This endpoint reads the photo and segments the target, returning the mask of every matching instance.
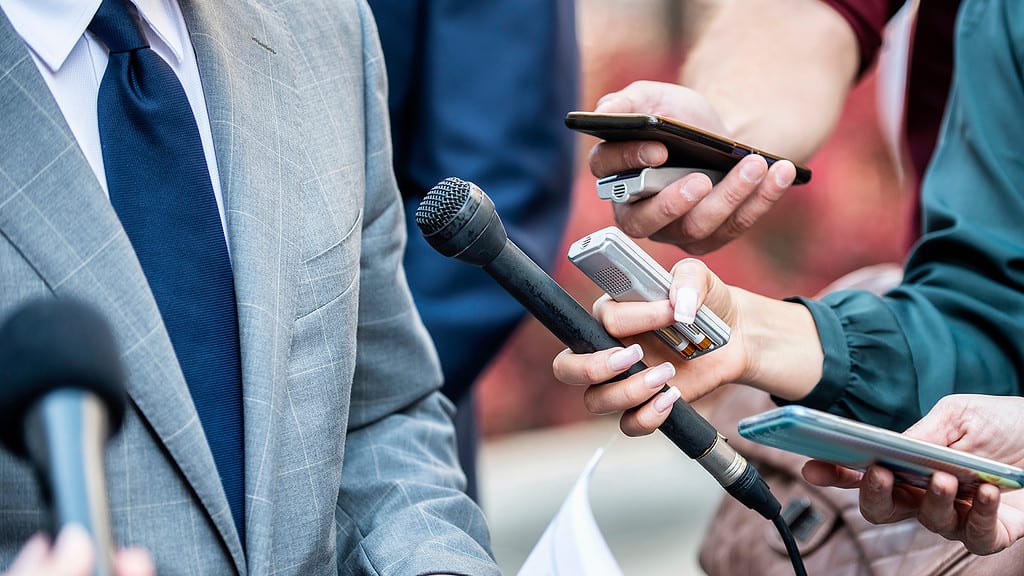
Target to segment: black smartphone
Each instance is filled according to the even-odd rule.
[[[669,155],[664,167],[707,169],[727,172],[738,163],[740,159],[749,154],[757,154],[764,157],[769,165],[783,158],[685,124],[669,118],[648,114],[613,113],[609,114],[576,111],[567,113],[565,123],[568,128],[609,141],[654,140],[666,145]],[[794,184],[805,184],[811,179],[811,169],[794,162],[796,173]]]

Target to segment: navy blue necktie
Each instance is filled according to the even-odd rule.
[[[148,46],[134,7],[126,0],[104,0],[88,28],[109,49],[109,61],[99,89],[98,116],[103,158],[110,199],[136,252],[162,316],[207,437],[241,539],[244,545],[244,483],[241,379],[238,327],[232,272],[220,218],[197,125],[185,93],[172,68]]]

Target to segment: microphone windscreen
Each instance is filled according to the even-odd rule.
[[[93,308],[75,300],[63,299],[44,299],[31,302],[18,309],[0,328],[0,413],[5,415],[0,421],[0,442],[16,453],[25,455],[22,421],[32,404],[53,390],[73,388],[92,392],[104,403],[110,422],[110,434],[119,429],[125,410],[125,379],[114,337],[105,319]]]
[[[415,215],[417,224],[423,234],[428,235],[436,233],[450,223],[467,202],[471,191],[470,183],[455,177],[449,177],[435,185],[427,194],[417,208]]]

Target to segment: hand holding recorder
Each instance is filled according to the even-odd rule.
[[[653,139],[622,139],[606,133],[590,153],[590,169],[598,179],[653,167],[669,167],[699,169],[677,179],[643,202],[613,203],[616,222],[631,237],[650,237],[658,241],[674,244],[693,254],[707,253],[727,243],[744,232],[772,206],[793,183],[809,180],[810,172],[788,160],[759,152],[752,148],[729,140],[730,133],[708,101],[698,93],[678,85],[644,81],[633,83],[622,91],[606,95],[599,102],[594,112],[604,114],[652,114],[677,121],[706,134],[710,139],[735,144],[748,152],[734,155],[726,165],[712,161],[708,166],[709,157],[699,151],[694,158],[691,147],[684,156],[672,156],[666,144]],[[591,124],[587,127],[567,118],[568,127],[593,134],[592,129],[603,129]]]
[[[874,523],[888,523],[915,517],[923,526],[949,539],[962,541],[971,552],[982,555],[998,552],[1024,536],[1024,490],[1002,492],[994,484],[981,484],[971,500],[957,498],[959,483],[954,474],[935,472],[926,490],[898,483],[892,471],[882,466],[872,466],[863,473],[812,459],[804,468],[804,477],[815,485],[860,489],[860,507],[865,518]],[[972,395],[949,395],[941,399],[925,417],[905,432],[904,436],[952,448],[967,454],[995,460],[1011,466],[1024,467],[1024,428],[1019,417],[1024,411],[1024,398],[1016,397]]]
[[[725,284],[698,259],[684,259],[672,268],[667,298],[648,302],[617,301],[605,294],[594,304],[594,313],[610,334],[626,344],[641,344],[620,350],[604,349],[585,355],[564,351],[555,358],[553,368],[556,378],[566,384],[588,386],[583,399],[588,410],[596,414],[623,412],[619,426],[628,435],[640,435],[652,433],[666,418],[663,404],[648,401],[666,385],[679,390],[683,398],[690,401],[701,397],[723,384],[735,382],[748,384],[789,400],[798,400],[810,392],[822,377],[823,352],[813,318],[803,305],[760,296]],[[728,342],[714,352],[687,360],[685,355],[664,344],[657,332],[677,324],[695,324],[703,307],[716,314],[729,329]],[[605,384],[642,356],[647,365],[660,367],[647,374],[635,374]]]

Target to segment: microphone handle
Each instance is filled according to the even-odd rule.
[[[25,442],[51,509],[53,537],[68,523],[77,523],[85,529],[93,540],[96,551],[93,576],[111,576],[113,572],[113,541],[103,465],[103,451],[108,432],[108,419],[103,402],[89,392],[74,388],[61,388],[48,393],[32,406],[25,416]]]
[[[491,262],[483,266],[484,270],[512,295],[557,338],[576,353],[588,353],[623,345],[603,328],[603,326],[512,241],[507,239],[504,247]],[[691,458],[699,459],[710,451],[719,437],[717,431],[685,401],[677,400],[666,420],[659,428],[672,442]],[[626,371],[624,375],[631,375],[646,369],[644,362],[637,362]]]
[[[484,270],[512,295],[554,335],[576,353],[589,353],[621,345],[619,341],[606,332],[603,326],[531,259],[512,240],[506,239],[505,245],[492,261],[483,265]],[[781,507],[755,468],[730,446],[711,424],[692,408],[690,404],[680,399],[675,402],[666,420],[659,428],[675,445],[712,475],[733,497],[771,521],[780,515]],[[625,375],[632,375],[647,368],[641,361],[626,370]]]

